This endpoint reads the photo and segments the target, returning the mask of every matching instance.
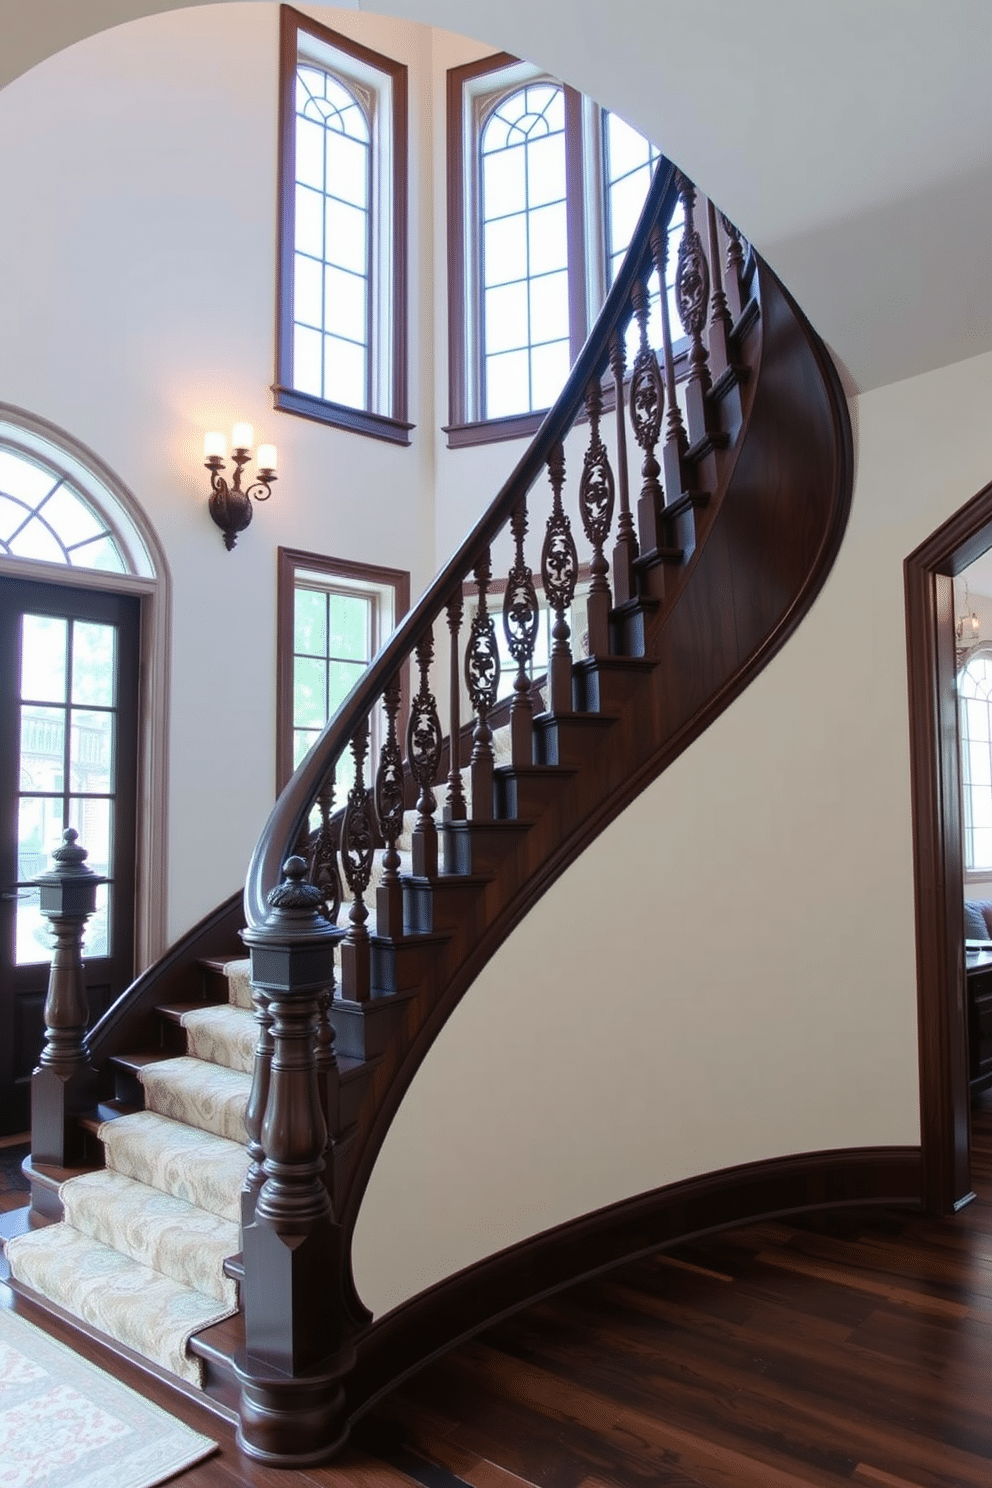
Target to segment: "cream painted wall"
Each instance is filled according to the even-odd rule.
[[[493,1251],[603,1205],[697,1173],[795,1151],[919,1141],[915,967],[902,560],[929,532],[987,481],[992,463],[992,438],[985,413],[992,397],[992,355],[865,394],[856,403],[858,474],[851,522],[837,564],[798,634],[726,713],[592,845],[544,897],[477,980],[438,1039],[398,1113],[369,1185],[355,1235],[355,1273],[361,1295],[376,1313]]]
[[[160,15],[95,36],[50,59],[0,92],[0,192],[6,227],[0,238],[0,279],[8,288],[0,321],[0,398],[50,420],[98,453],[133,492],[162,540],[173,575],[168,916],[170,940],[238,886],[274,791],[275,615],[276,549],[279,544],[412,569],[414,598],[435,570],[434,263],[432,35],[417,24],[312,8],[374,48],[387,51],[410,65],[410,315],[412,448],[397,448],[272,411],[268,385],[273,381],[278,6],[249,4],[204,7]],[[229,556],[206,512],[207,474],[202,466],[202,434],[242,417],[254,422],[257,437],[279,445],[281,474],[272,496]]]

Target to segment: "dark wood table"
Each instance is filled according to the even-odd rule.
[[[975,951],[966,951],[966,972],[968,1015],[969,1081],[972,1097],[992,1087],[992,948]]]

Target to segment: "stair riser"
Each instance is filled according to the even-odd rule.
[[[441,830],[442,861],[444,875],[473,874],[484,875],[494,872],[510,853],[514,851],[527,830],[527,824],[522,822],[485,824],[464,822],[443,824]]]

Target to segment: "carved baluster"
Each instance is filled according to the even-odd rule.
[[[676,500],[685,491],[687,484],[685,461],[688,443],[680,409],[677,399],[667,286],[669,235],[664,226],[656,225],[650,235],[651,250],[659,281],[665,385],[667,398],[666,438],[663,455],[664,480],[669,502]]]
[[[713,286],[709,332],[710,371],[714,382],[718,381],[731,365],[730,335],[732,322],[723,283],[717,214],[712,199],[707,200],[707,212],[709,249]]]
[[[740,231],[724,214],[720,212],[720,222],[727,237],[726,276],[725,290],[728,309],[732,322],[736,322],[742,313],[744,301],[743,296],[742,279],[745,260]]]
[[[661,534],[663,491],[659,481],[660,467],[655,455],[664,407],[664,391],[657,358],[647,338],[648,296],[645,284],[638,279],[633,286],[632,301],[640,332],[640,344],[633,366],[629,398],[631,424],[637,442],[643,453],[642,484],[637,511],[641,554],[649,554],[662,547]]]
[[[488,715],[497,700],[501,667],[494,624],[487,607],[487,591],[491,576],[490,554],[488,548],[475,567],[474,575],[478,588],[478,606],[472,621],[465,657],[465,680],[475,717],[471,763],[472,815],[475,821],[491,821],[493,816],[493,776],[494,760],[491,729],[488,723]]]
[[[675,282],[675,300],[683,326],[690,338],[689,373],[686,385],[686,408],[690,442],[694,444],[706,436],[712,424],[707,397],[711,384],[707,352],[703,339],[709,301],[709,271],[702,242],[694,223],[695,188],[685,175],[678,172],[677,187],[684,206],[685,224],[679,248]]]
[[[553,448],[548,459],[548,471],[553,494],[553,507],[547,523],[541,563],[542,582],[549,606],[555,615],[549,664],[548,711],[555,714],[572,712],[572,656],[570,644],[570,628],[565,616],[573,601],[578,574],[578,559],[569,519],[563,510],[562,494],[565,472],[564,446],[559,442]]]
[[[390,681],[383,694],[387,723],[386,738],[380,750],[380,761],[375,782],[375,807],[385,847],[382,863],[383,873],[377,892],[377,930],[380,935],[396,938],[403,934],[403,910],[402,887],[399,870],[401,860],[396,844],[403,830],[404,800],[403,759],[397,736],[397,718],[400,702],[400,681],[398,673]]]
[[[600,656],[609,654],[609,615],[612,601],[607,576],[610,568],[603,550],[609,535],[614,507],[614,479],[607,452],[600,435],[600,423],[603,399],[600,381],[595,377],[587,388],[585,404],[590,426],[590,440],[585,454],[579,494],[579,507],[586,536],[593,548],[588,606],[589,655]]]
[[[460,587],[447,605],[447,618],[450,640],[450,662],[449,681],[450,703],[450,760],[447,801],[443,814],[446,821],[464,821],[467,814],[462,778],[460,752],[460,709],[459,636],[463,613],[463,599]]]
[[[251,989],[254,1016],[257,1028],[252,1081],[245,1113],[245,1125],[248,1139],[247,1148],[250,1161],[241,1196],[241,1225],[249,1225],[254,1219],[258,1196],[264,1181],[264,1148],[262,1144],[262,1128],[269,1092],[273,1046],[271,1032],[272,1021],[267,994],[254,984]]]
[[[86,922],[95,909],[97,887],[106,882],[85,865],[87,851],[79,846],[75,829],[64,830],[61,845],[52,855],[55,866],[32,882],[39,888],[40,911],[50,922],[55,942],[44,1009],[45,1043],[31,1081],[31,1162],[69,1167],[82,1159],[82,1135],[74,1117],[96,1103],[96,1074],[89,1062],[85,1038],[90,1013],[83,975],[82,941]]]
[[[269,896],[266,920],[242,934],[252,959],[251,983],[266,997],[271,1016],[272,1053],[268,1099],[261,1129],[264,1180],[252,1220],[243,1230],[245,1345],[234,1366],[241,1389],[239,1444],[251,1457],[271,1460],[273,1446],[290,1440],[300,1460],[314,1460],[343,1443],[349,1427],[341,1380],[354,1364],[342,1287],[341,1238],[323,1176],[327,1135],[318,1086],[314,1039],[319,999],[333,985],[333,950],[336,934],[323,915],[320,889],[306,881],[306,860],[292,856],[285,865],[286,879]]]
[[[515,767],[528,766],[533,763],[532,712],[530,669],[539,622],[539,607],[531,571],[524,558],[524,541],[527,530],[527,514],[526,499],[522,499],[510,519],[515,548],[514,563],[509,573],[503,608],[504,631],[510,653],[517,665],[510,719],[512,758]]]
[[[436,800],[433,790],[440,760],[442,741],[441,727],[434,696],[430,689],[429,673],[434,654],[433,631],[429,628],[418,643],[416,653],[420,676],[419,690],[412,704],[407,733],[407,753],[413,777],[419,789],[417,804],[418,814],[413,836],[413,874],[419,877],[436,877],[438,870],[438,836],[434,815]]]
[[[368,720],[361,724],[350,743],[354,764],[354,783],[349,793],[341,834],[341,857],[345,875],[353,900],[349,915],[349,928],[341,947],[341,970],[342,996],[350,1001],[363,1002],[370,997],[370,941],[366,923],[369,913],[363,896],[370,882],[375,842],[372,799],[364,780],[365,761],[369,736]]]
[[[321,824],[310,857],[310,879],[321,891],[325,908],[325,914],[330,923],[336,923],[341,903],[342,889],[337,863],[337,851],[336,830],[332,821],[335,791],[335,768],[332,767],[317,796]]]
[[[614,382],[616,413],[619,507],[617,537],[613,557],[614,586],[616,603],[620,605],[635,597],[637,593],[634,564],[639,551],[629,501],[629,487],[624,390],[625,366],[625,352],[623,336],[618,330],[612,337],[610,347],[610,364]]]
[[[334,993],[332,985],[318,994],[318,1008],[314,1041],[314,1053],[319,1095],[328,1135],[325,1157],[325,1181],[333,1203],[334,1199],[333,1180],[333,1145],[340,1132],[339,1101],[339,1073],[334,1049],[335,1033],[330,1016]]]

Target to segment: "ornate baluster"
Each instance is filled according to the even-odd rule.
[[[689,445],[677,399],[667,286],[669,235],[664,226],[656,225],[650,235],[651,250],[659,281],[665,385],[667,398],[666,437],[663,455],[664,480],[670,503],[686,490],[685,456]]]
[[[720,222],[727,237],[726,276],[725,290],[728,309],[732,322],[736,322],[743,310],[742,278],[745,259],[740,232],[724,213],[720,213]]]
[[[509,573],[503,608],[504,631],[510,652],[517,665],[510,719],[512,762],[517,767],[532,765],[533,759],[531,682],[529,674],[539,622],[539,607],[531,571],[525,562],[524,541],[527,530],[527,506],[524,498],[514,511],[510,522],[515,546],[514,563]]]
[[[629,478],[627,452],[624,390],[625,366],[625,350],[623,335],[618,330],[612,337],[610,347],[610,365],[614,381],[616,416],[619,503],[617,538],[613,556],[614,585],[616,604],[620,605],[635,597],[637,592],[634,563],[639,551],[629,503]]]
[[[85,1039],[90,1010],[83,975],[82,941],[86,922],[95,909],[97,887],[106,882],[85,865],[87,851],[79,846],[75,829],[64,830],[61,845],[52,855],[55,867],[33,881],[39,890],[40,911],[50,922],[55,942],[44,1009],[45,1043],[31,1081],[31,1162],[67,1166],[81,1160],[81,1132],[73,1118],[96,1103],[96,1074],[90,1064]]]
[[[241,1196],[241,1222],[244,1227],[254,1220],[257,1201],[264,1179],[264,1148],[262,1144],[262,1128],[269,1092],[273,1045],[271,1033],[272,1021],[267,994],[257,986],[252,985],[251,992],[257,1030],[251,1086],[245,1112],[245,1125],[248,1137],[247,1148],[250,1161]]]
[[[350,1001],[363,1002],[370,997],[370,942],[367,928],[368,910],[363,897],[371,877],[375,838],[371,795],[364,781],[365,759],[368,745],[369,729],[367,720],[361,724],[350,743],[354,764],[354,783],[349,793],[341,834],[341,857],[346,879],[354,900],[349,913],[349,928],[341,947],[341,968],[342,996]]]
[[[447,618],[450,640],[450,664],[449,681],[450,703],[450,729],[449,733],[450,761],[447,802],[443,812],[445,820],[454,821],[465,820],[467,813],[461,771],[460,748],[460,710],[459,635],[463,613],[463,597],[460,588],[447,605]]]
[[[709,249],[713,286],[709,332],[710,371],[714,382],[718,381],[731,365],[730,335],[732,323],[723,282],[717,215],[712,199],[707,200],[707,212]]]
[[[321,825],[312,850],[310,870],[310,879],[321,891],[325,908],[325,914],[330,923],[336,923],[342,896],[342,886],[337,864],[337,851],[336,830],[332,821],[335,791],[335,769],[333,766],[317,796]]]
[[[401,860],[396,844],[403,830],[404,800],[403,759],[397,736],[397,718],[400,702],[400,681],[398,673],[390,681],[383,694],[387,723],[386,739],[381,748],[375,787],[375,806],[381,833],[386,845],[382,861],[383,873],[377,892],[377,930],[380,935],[396,938],[403,934],[403,911],[402,888],[399,870]]]
[[[559,441],[553,448],[548,459],[548,472],[553,494],[553,507],[547,523],[541,563],[542,582],[549,606],[556,615],[551,637],[553,642],[549,663],[548,711],[555,714],[572,712],[572,657],[570,645],[570,628],[565,616],[573,601],[578,574],[578,559],[569,519],[562,507],[562,490],[565,473],[565,460],[563,446]]]
[[[660,468],[655,455],[664,407],[664,391],[656,355],[649,344],[647,335],[648,295],[645,284],[638,279],[633,286],[632,301],[640,332],[640,345],[633,365],[629,401],[631,423],[637,442],[643,453],[642,484],[637,511],[641,554],[649,554],[661,548],[661,517],[663,493],[659,480]]]
[[[614,479],[607,452],[600,435],[600,421],[603,401],[601,383],[595,377],[587,388],[585,404],[590,426],[590,440],[585,454],[579,494],[579,507],[586,536],[593,548],[588,606],[589,655],[600,656],[609,654],[609,614],[612,602],[607,576],[610,568],[603,549],[609,535],[614,507]]]
[[[491,821],[493,816],[493,776],[494,760],[491,729],[488,723],[488,715],[497,700],[500,675],[500,663],[494,623],[487,607],[487,592],[491,574],[490,552],[488,548],[475,566],[474,576],[478,589],[478,606],[472,621],[464,664],[466,685],[475,716],[471,764],[472,802],[472,816],[475,821]]]
[[[242,934],[252,959],[251,983],[266,997],[271,1017],[272,1054],[268,1098],[261,1130],[264,1180],[252,1220],[243,1230],[245,1347],[234,1365],[241,1389],[239,1443],[250,1456],[270,1460],[274,1444],[290,1440],[301,1461],[333,1450],[347,1437],[347,1414],[341,1381],[354,1362],[341,1283],[341,1239],[323,1176],[327,1132],[319,1094],[314,1039],[320,997],[333,985],[333,950],[336,934],[323,915],[319,888],[306,882],[307,862],[295,855],[284,865],[285,881],[270,893],[265,921]]]
[[[675,282],[675,300],[683,326],[690,338],[689,373],[686,385],[686,408],[690,442],[694,444],[709,432],[711,420],[706,396],[711,386],[707,352],[703,339],[709,301],[709,271],[701,239],[694,223],[695,188],[685,175],[679,171],[677,178],[677,187],[684,206],[685,225],[679,248]]]
[[[417,807],[418,814],[413,836],[413,874],[419,877],[436,877],[438,870],[438,836],[434,815],[436,800],[433,790],[441,755],[442,734],[435,698],[430,689],[429,674],[434,651],[432,627],[428,629],[416,646],[416,656],[420,674],[419,690],[412,704],[407,733],[407,753],[412,775],[419,788]]]

